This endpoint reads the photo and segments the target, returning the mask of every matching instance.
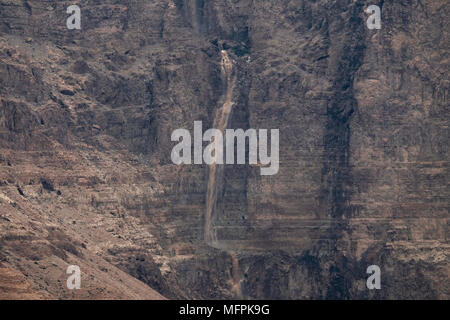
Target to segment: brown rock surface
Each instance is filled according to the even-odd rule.
[[[23,275],[11,269],[5,268],[0,268],[0,300],[10,299],[21,300],[19,299],[32,300],[38,300],[44,298],[40,294],[31,289],[31,285],[23,276]]]
[[[445,0],[381,1],[276,1],[116,0],[79,2],[82,10],[82,30],[66,29],[66,8],[77,1],[0,0],[0,263],[0,298],[94,299],[117,298],[203,298],[338,299],[449,298],[449,101],[449,3]],[[194,121],[202,119],[205,129],[211,127],[229,97],[230,79],[232,107],[227,128],[280,129],[280,172],[274,176],[260,176],[259,167],[226,165],[215,173],[214,197],[207,197],[210,169],[207,165],[177,166],[171,163],[171,132],[179,127],[192,130]],[[382,30],[367,30],[364,8],[377,3],[382,9]],[[382,272],[382,290],[370,291],[365,287],[367,265],[378,264]],[[66,267],[71,264],[79,265],[82,272],[82,290],[66,289]],[[232,63],[231,79],[223,74],[223,49]],[[205,241],[205,225],[209,226],[215,242]]]

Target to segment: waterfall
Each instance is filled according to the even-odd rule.
[[[217,110],[214,120],[214,128],[220,130],[223,135],[227,127],[233,104],[232,100],[233,92],[233,79],[232,75],[233,65],[228,55],[227,51],[223,50],[221,52],[222,59],[221,64],[222,72],[226,77],[227,86],[226,87],[225,102],[221,108]],[[205,241],[210,244],[216,242],[217,240],[214,232],[211,232],[211,222],[212,214],[216,204],[217,198],[217,176],[224,173],[219,171],[224,169],[222,168],[218,169],[217,165],[215,162],[209,166],[209,175],[207,191],[206,204],[204,236]]]
[[[223,166],[217,166],[216,162],[215,162],[209,166],[209,175],[206,200],[205,225],[204,232],[204,238],[207,244],[213,247],[219,247],[218,244],[216,233],[211,231],[212,217],[213,211],[216,205],[217,199],[217,186],[218,182],[223,185]],[[221,108],[217,110],[214,120],[214,128],[220,130],[225,137],[224,132],[228,125],[230,115],[234,104],[232,100],[234,80],[232,75],[233,65],[231,60],[226,50],[221,50],[221,58],[222,56],[221,64],[222,74],[224,74],[226,78],[226,86],[225,101]],[[239,277],[239,261],[235,252],[230,252],[232,263],[231,279],[232,287],[232,292],[238,297],[242,297],[241,289],[241,285]]]

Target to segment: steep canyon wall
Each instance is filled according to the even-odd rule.
[[[0,275],[0,286],[11,298],[21,292],[33,298],[151,298],[338,299],[449,298],[449,100],[449,2],[444,0],[383,1],[229,0],[106,0],[68,1],[0,0]],[[256,165],[173,165],[171,133],[180,127],[193,131],[194,121],[202,121],[204,128],[280,129],[280,169],[277,175],[263,177]],[[66,289],[66,265],[79,264],[83,274],[83,289],[75,292]],[[382,8],[382,29],[368,30],[364,10],[371,3]],[[366,267],[378,264],[382,273],[382,290],[366,289]],[[81,30],[67,30],[67,6],[79,3],[83,20]]]

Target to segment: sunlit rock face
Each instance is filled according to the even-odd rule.
[[[68,30],[66,25],[68,1],[0,1],[0,263],[5,277],[0,278],[0,288],[12,288],[0,297],[51,298],[148,298],[341,299],[390,299],[449,298],[449,154],[448,1],[277,1],[223,0],[85,1],[81,3],[81,30]],[[202,121],[204,128],[280,129],[280,167],[277,175],[262,176],[259,165],[218,165],[214,170],[208,165],[176,165],[171,162],[172,132],[181,127],[193,132],[194,121]],[[78,264],[83,272],[81,291],[66,289],[66,267]],[[370,290],[366,288],[367,266],[376,265],[381,269],[381,290]],[[373,3],[381,8],[381,29],[368,30],[366,8]]]

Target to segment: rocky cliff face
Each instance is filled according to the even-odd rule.
[[[66,8],[78,1],[0,0],[0,297],[61,298],[236,298],[283,299],[449,298],[449,100],[449,2],[444,0],[388,1],[152,0],[81,1],[82,30],[68,30]],[[225,165],[213,170],[207,165],[175,165],[171,163],[172,131],[179,128],[193,129],[194,121],[202,121],[206,130],[220,122],[227,128],[280,129],[280,171],[274,176],[261,176],[259,167],[251,165]],[[70,263],[81,266],[83,289],[74,291],[66,289],[66,268]],[[364,10],[371,3],[382,8],[382,29],[368,30]],[[366,269],[370,264],[381,267],[382,290],[366,289]],[[218,116],[229,107],[226,119]],[[230,66],[224,70],[224,54]]]

